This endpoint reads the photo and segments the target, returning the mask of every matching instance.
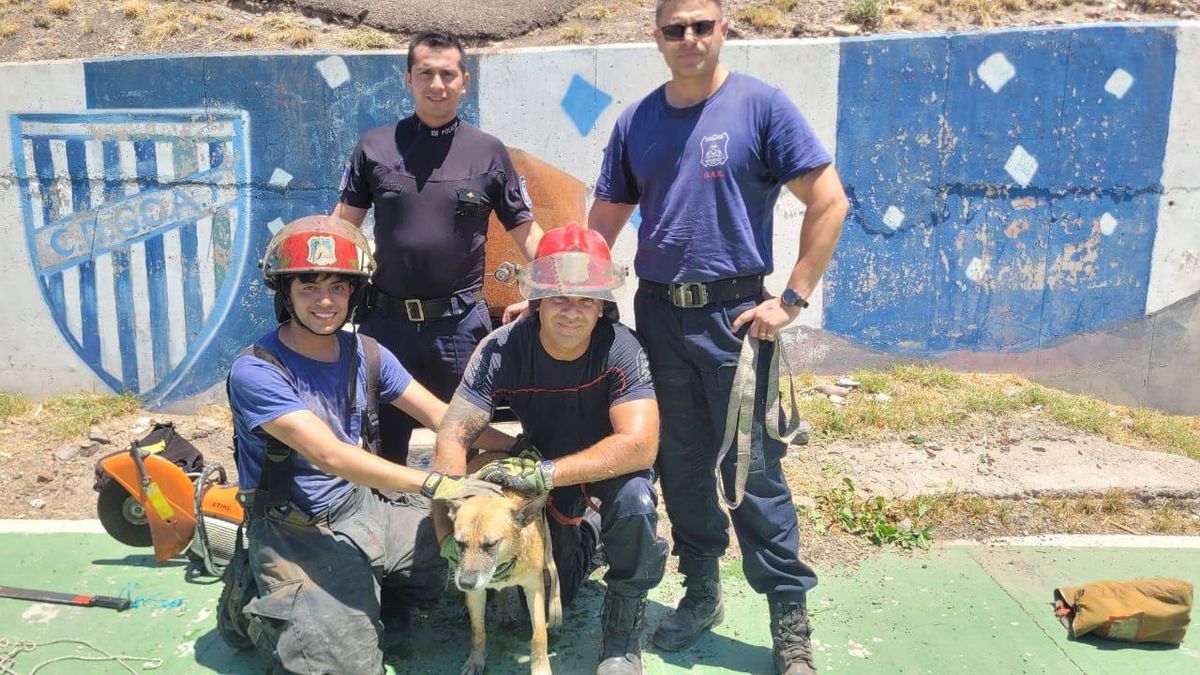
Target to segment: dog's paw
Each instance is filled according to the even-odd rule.
[[[519,624],[522,617],[520,591],[519,587],[514,586],[498,590],[496,607],[497,617],[501,626],[505,629],[510,630],[516,628]]]
[[[474,659],[470,659],[465,662],[460,671],[460,675],[483,675],[484,671],[484,660],[475,661]]]

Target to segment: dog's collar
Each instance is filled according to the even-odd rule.
[[[506,581],[514,568],[516,563],[516,558],[512,558],[502,564],[498,565],[492,576],[492,580],[501,582]]]

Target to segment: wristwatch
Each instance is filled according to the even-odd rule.
[[[554,480],[556,468],[554,462],[551,460],[543,460],[540,464],[540,469],[544,479],[547,491],[554,489]]]
[[[780,297],[780,301],[784,306],[800,308],[801,309],[809,307],[809,302],[796,291],[790,287],[784,289]]]

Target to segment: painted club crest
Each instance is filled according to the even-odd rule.
[[[724,165],[728,159],[727,148],[729,137],[727,131],[722,133],[708,136],[704,136],[701,140],[701,162],[704,167],[714,167]]]
[[[184,110],[118,110],[10,115],[16,178],[20,187],[29,253],[43,296],[65,341],[114,391],[128,391],[162,401],[214,339],[240,288],[249,244],[250,174],[245,111]]]

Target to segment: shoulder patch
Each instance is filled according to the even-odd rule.
[[[344,164],[339,186],[338,191],[343,192],[348,187],[351,175],[351,165],[349,161]]]
[[[519,175],[519,186],[522,199],[527,208],[532,209],[533,205],[528,189],[526,179],[524,175]]]

